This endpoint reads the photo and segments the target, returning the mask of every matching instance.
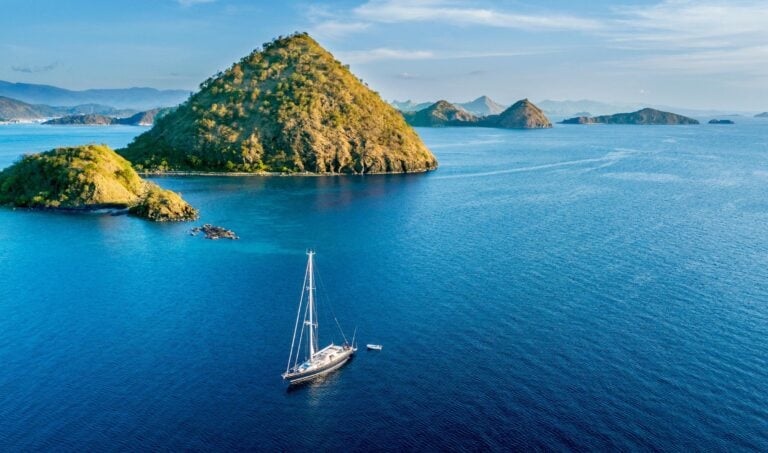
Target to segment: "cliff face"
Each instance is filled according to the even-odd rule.
[[[455,126],[473,125],[479,121],[478,117],[444,100],[441,100],[426,108],[416,112],[404,112],[402,113],[406,120],[411,125],[421,127],[432,127]]]
[[[561,124],[623,124],[646,125],[675,125],[700,124],[697,120],[680,115],[649,108],[630,113],[623,113],[593,117],[577,117],[564,120]]]
[[[133,214],[153,220],[192,220],[197,217],[197,212],[177,195],[139,177],[128,162],[105,145],[86,145],[77,147],[59,148],[48,152],[24,156],[20,161],[0,172],[0,203],[21,207],[69,209],[88,209],[104,207],[129,208]]]
[[[551,128],[552,124],[546,116],[543,111],[527,99],[523,99],[515,103],[500,114],[487,117],[484,123],[490,127],[517,129]]]
[[[258,171],[348,173],[419,172],[436,168],[437,160],[396,110],[368,88],[343,65],[306,34],[297,34],[265,44],[263,50],[253,52],[224,72],[204,82],[198,92],[176,110],[157,121],[154,127],[119,152],[141,170]]]

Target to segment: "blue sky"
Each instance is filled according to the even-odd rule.
[[[387,99],[468,101],[484,93],[505,104],[524,97],[534,99],[591,99],[612,102],[635,102],[697,108],[768,111],[768,1],[584,1],[580,0],[543,2],[432,0],[311,1],[275,2],[236,0],[169,0],[97,1],[75,0],[0,0],[0,80],[60,85],[71,89],[141,86],[194,89],[198,83],[274,37],[299,30],[308,32]]]

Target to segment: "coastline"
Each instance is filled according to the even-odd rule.
[[[377,175],[410,174],[416,174],[427,173],[438,168],[403,172],[381,172],[359,173],[309,172],[268,172],[264,171],[254,172],[217,172],[195,171],[136,171],[141,177],[186,177],[194,176],[215,177],[254,177],[258,176],[265,177],[315,177],[338,176],[354,176]]]

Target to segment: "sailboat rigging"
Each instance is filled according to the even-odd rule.
[[[305,382],[334,371],[346,364],[357,350],[353,340],[351,345],[345,341],[343,345],[331,344],[321,349],[319,347],[316,292],[313,260],[315,252],[310,249],[307,253],[308,259],[302,292],[297,314],[288,362],[286,370],[282,375],[283,380],[291,384]],[[305,329],[307,333],[305,356],[301,358]],[[302,308],[304,312],[303,320],[299,331],[299,324],[302,318]]]

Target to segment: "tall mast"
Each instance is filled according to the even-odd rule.
[[[307,251],[308,257],[308,277],[309,281],[308,292],[309,330],[309,343],[310,359],[315,355],[315,345],[316,341],[315,339],[316,331],[315,333],[314,306],[314,287],[313,264],[313,258],[314,252],[311,250]]]

